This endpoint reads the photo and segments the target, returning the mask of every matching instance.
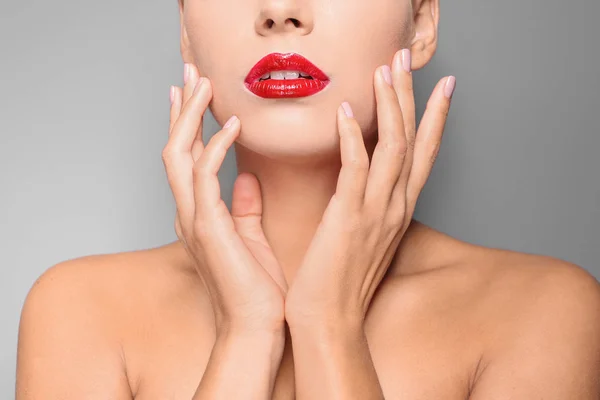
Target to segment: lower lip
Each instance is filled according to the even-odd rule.
[[[270,79],[261,81],[256,81],[252,83],[245,83],[247,88],[259,97],[268,98],[293,98],[310,96],[322,90],[328,85],[329,81],[325,81],[316,79],[307,79],[297,78],[299,79],[281,80],[274,80]]]

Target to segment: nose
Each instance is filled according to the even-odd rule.
[[[258,18],[255,25],[256,32],[262,36],[269,36],[274,34],[291,33],[299,35],[306,35],[312,31],[313,27],[313,22],[312,15],[306,1],[294,0],[263,0]]]

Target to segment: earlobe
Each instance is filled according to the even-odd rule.
[[[419,7],[414,16],[414,35],[411,43],[412,65],[412,70],[418,70],[427,64],[434,55],[437,48],[438,34],[439,8],[439,0],[423,0],[416,2]]]

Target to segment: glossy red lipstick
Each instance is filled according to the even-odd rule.
[[[290,98],[310,96],[324,89],[330,81],[326,74],[304,57],[296,53],[270,53],[257,62],[257,63],[249,72],[245,80],[245,85],[250,91],[258,96],[265,98]],[[299,71],[301,76],[294,79],[271,79],[271,77],[264,79],[264,75],[276,71]],[[301,75],[308,75],[308,77],[304,77]]]

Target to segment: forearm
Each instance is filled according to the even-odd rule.
[[[259,333],[231,332],[217,337],[204,374],[196,392],[192,400],[228,400],[238,398],[262,400],[271,398],[275,378],[282,356],[285,338],[283,332],[263,332]]]
[[[343,400],[349,399],[380,400],[384,398],[373,363],[362,324],[324,324],[316,322],[314,323],[290,324],[290,332],[292,337],[295,371],[295,378],[297,399],[302,400],[322,399]]]

